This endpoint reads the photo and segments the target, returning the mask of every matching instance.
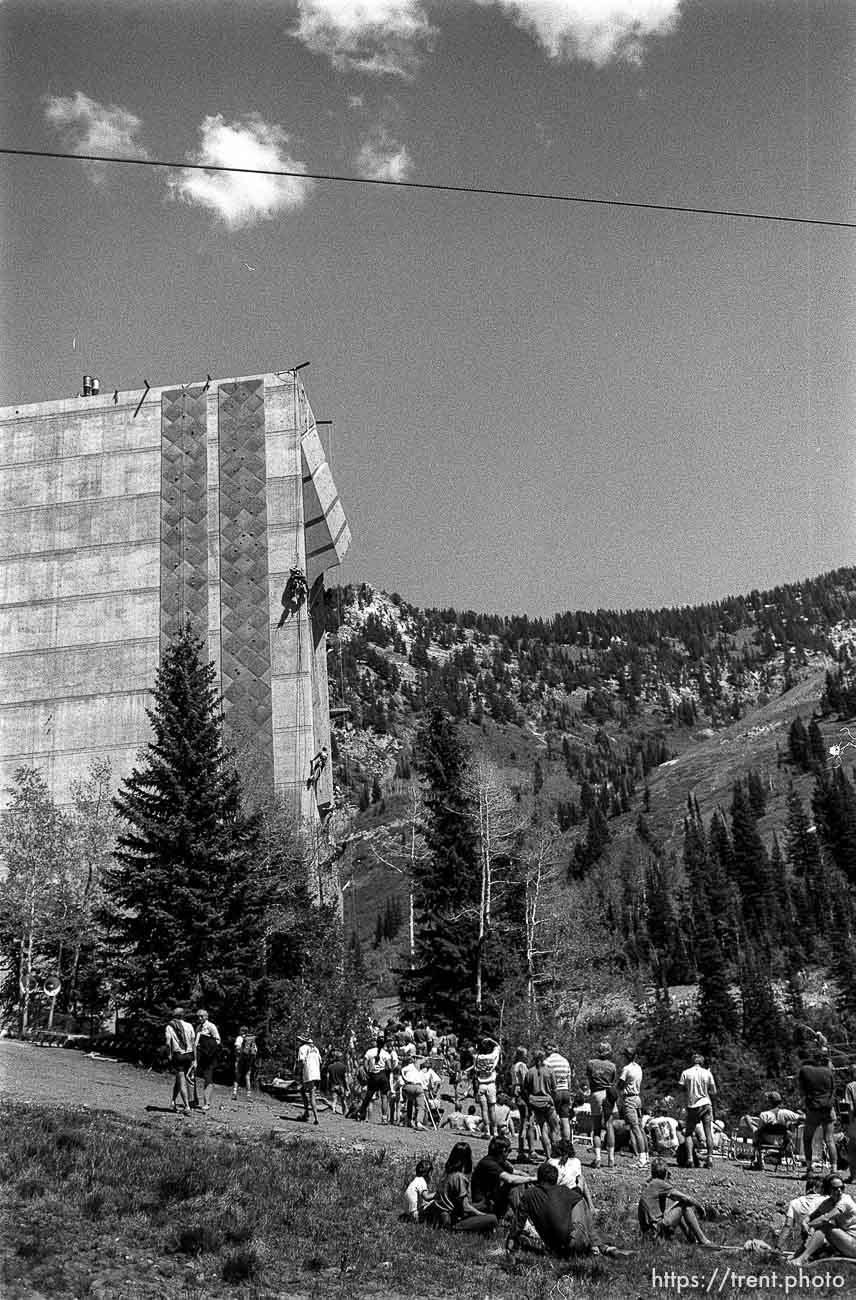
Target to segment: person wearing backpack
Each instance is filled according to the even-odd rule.
[[[184,1019],[184,1011],[182,1007],[175,1007],[173,1018],[166,1026],[165,1037],[170,1066],[173,1071],[174,1077],[172,1096],[172,1108],[174,1112],[190,1115],[190,1103],[187,1073],[194,1060],[195,1035],[193,1025]]]
[[[247,1098],[252,1099],[252,1080],[257,1060],[258,1052],[256,1035],[251,1033],[247,1026],[241,1026],[234,1042],[234,1078],[232,1099],[236,1100],[239,1087],[245,1087]]]

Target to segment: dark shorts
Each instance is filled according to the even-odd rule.
[[[698,1124],[702,1122],[707,1115],[712,1116],[712,1108],[711,1104],[706,1102],[692,1107],[687,1107],[687,1120],[686,1131],[689,1132]]]
[[[817,1127],[827,1125],[833,1123],[833,1116],[831,1107],[807,1109],[805,1115],[805,1127]]]
[[[170,1064],[172,1069],[175,1074],[183,1074],[187,1072],[193,1060],[193,1055],[190,1051],[185,1053],[173,1053]]]
[[[528,1104],[530,1117],[534,1122],[539,1124],[550,1123],[555,1119],[556,1114],[552,1101],[538,1102],[530,1098]]]
[[[206,1086],[210,1086],[213,1082],[213,1078],[216,1061],[216,1056],[204,1061],[197,1060],[197,1081]]]
[[[564,1120],[570,1118],[571,1112],[571,1095],[569,1091],[561,1090],[556,1092],[555,1101],[555,1106],[558,1116]]]
[[[368,1095],[371,1096],[378,1094],[388,1095],[390,1092],[390,1081],[387,1074],[369,1074],[367,1084]]]

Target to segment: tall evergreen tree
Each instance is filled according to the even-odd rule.
[[[743,919],[748,941],[768,945],[771,937],[779,934],[779,904],[777,891],[773,885],[768,857],[743,785],[737,782],[733,788],[731,820],[733,876],[741,894]]]
[[[252,868],[259,835],[258,821],[242,811],[239,780],[222,745],[222,721],[213,665],[202,661],[202,644],[187,625],[163,655],[154,690],[154,707],[148,711],[153,735],[140,764],[123,783],[114,803],[122,823],[113,868],[104,874],[105,918],[115,962],[116,984],[131,1014],[143,1024],[159,1021],[177,1000],[200,999],[227,1026],[261,1017],[263,962],[262,901],[254,885]]]
[[[424,859],[413,863],[414,906],[416,923],[414,969],[405,976],[403,992],[440,1023],[473,1025],[480,894],[476,837],[470,804],[464,791],[467,756],[453,720],[441,710],[435,707],[417,737],[416,764],[427,784],[425,803],[425,838],[428,852]]]

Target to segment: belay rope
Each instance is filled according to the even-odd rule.
[[[307,600],[309,589],[307,577],[299,567],[292,567],[281,597],[281,602],[283,610],[278,626],[278,630],[282,628],[286,620],[290,617],[297,614],[302,606]]]

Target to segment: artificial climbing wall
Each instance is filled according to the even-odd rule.
[[[59,804],[70,802],[72,782],[84,778],[93,759],[109,757],[117,784],[150,734],[146,711],[162,648],[186,618],[204,639],[220,680],[227,726],[258,781],[280,789],[304,817],[314,819],[331,797],[329,766],[309,785],[311,759],[329,739],[325,654],[316,609],[325,569],[341,561],[350,539],[304,390],[292,372],[154,388],[0,409],[0,782],[4,796],[18,766],[35,765],[43,771]],[[314,634],[308,599],[287,615],[281,597],[294,567],[311,576],[316,602]],[[311,522],[305,516],[304,500],[313,500]]]

